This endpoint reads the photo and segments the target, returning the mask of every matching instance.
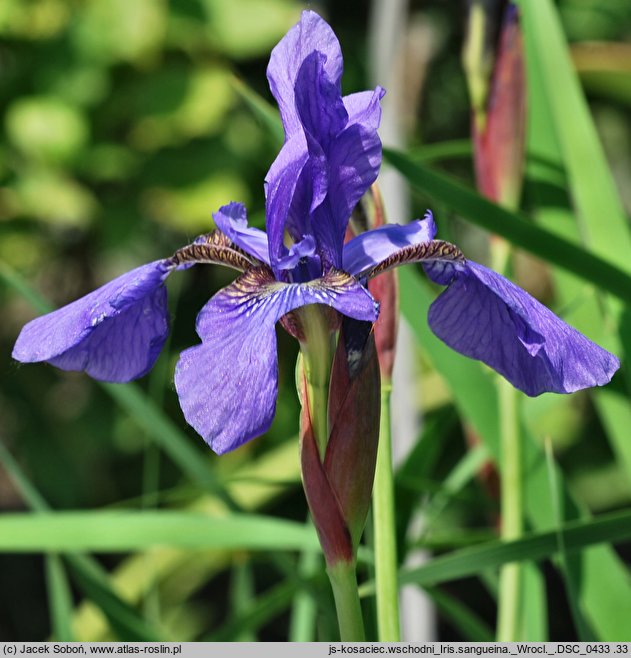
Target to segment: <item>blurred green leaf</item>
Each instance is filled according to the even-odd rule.
[[[299,19],[299,6],[288,0],[232,0],[228,3],[223,0],[201,0],[208,18],[208,35],[212,43],[223,52],[235,58],[242,58],[267,53],[275,44],[289,27]]]
[[[100,608],[118,634],[120,640],[135,641],[155,641],[159,639],[158,633],[142,620],[131,606],[120,598],[110,585],[103,570],[92,558],[76,554],[65,557],[79,586]],[[49,513],[49,506],[26,476],[5,446],[0,441],[0,460],[9,475],[28,506],[35,510],[38,514],[31,514],[32,519],[41,514]],[[68,633],[67,607],[69,603],[65,584],[58,565],[49,565],[49,580],[51,588],[51,596],[55,606],[55,622],[60,635]]]
[[[241,80],[234,76],[231,80],[232,86],[248,108],[266,130],[267,134],[271,137],[276,147],[280,148],[284,141],[284,130],[281,121],[279,111],[264,99]]]
[[[0,519],[0,552],[74,551],[116,552],[146,549],[152,546],[173,546],[193,548],[226,549],[279,550],[318,549],[318,540],[312,528],[302,524],[258,515],[234,515],[215,517],[196,513],[146,510],[141,512],[130,511],[46,512],[35,514],[6,513]]]
[[[46,556],[46,574],[49,603],[52,621],[52,633],[55,640],[61,642],[71,642],[75,640],[71,629],[72,609],[72,598],[63,563],[58,555],[53,554]]]
[[[17,181],[14,189],[18,205],[15,210],[17,214],[29,216],[56,225],[68,227],[86,227],[97,213],[98,203],[90,191],[76,180],[53,170],[37,168],[32,170],[25,171]]]
[[[219,642],[234,641],[234,638],[245,632],[254,633],[263,625],[287,609],[298,587],[296,583],[289,581],[284,581],[265,592],[252,601],[247,612],[233,616],[224,624],[214,632],[202,640],[206,642]]]
[[[551,0],[541,0],[536,7],[530,2],[520,2],[528,57],[536,58],[538,62],[538,71],[549,102],[560,147],[586,242],[596,254],[627,272],[631,272],[631,260],[627,257],[631,250],[631,236],[627,219],[576,73],[572,64],[556,7]]]
[[[37,161],[55,163],[64,163],[75,158],[88,141],[89,131],[88,123],[79,109],[54,97],[20,97],[9,106],[5,117],[7,135],[12,143],[26,155]]]
[[[208,232],[213,226],[212,213],[231,200],[238,200],[247,204],[250,196],[248,189],[239,178],[238,172],[231,173],[228,169],[200,182],[176,188],[152,187],[143,192],[143,206],[149,215],[162,224],[173,226],[185,234]]]
[[[435,587],[426,587],[425,590],[438,609],[453,626],[456,627],[466,641],[471,642],[493,642],[495,637],[494,632],[476,613],[453,596]]]
[[[66,558],[76,582],[83,592],[102,610],[120,641],[153,642],[167,639],[162,631],[154,628],[142,618],[136,610],[120,597],[111,587],[107,575],[97,563],[87,556],[79,555],[70,555]]]
[[[0,34],[14,37],[18,36],[30,40],[36,40],[52,38],[61,32],[71,17],[71,6],[64,0],[39,0],[25,3],[20,0],[4,0],[0,5]]]
[[[231,75],[228,70],[218,66],[199,67],[192,72],[184,68],[176,69],[168,69],[151,77],[135,91],[138,102],[138,115],[130,134],[131,143],[140,150],[155,150],[168,146],[176,145],[196,137],[207,137],[219,133],[224,123],[224,119],[233,104],[233,91],[230,83]]]
[[[546,588],[546,582],[543,571],[539,566],[527,561],[522,567],[522,599],[521,603],[522,617],[522,626],[520,636],[530,642],[544,642],[549,639],[548,628],[548,594]]]
[[[131,3],[127,0],[92,0],[80,7],[77,19],[73,24],[72,38],[79,55],[86,60],[107,63],[121,61],[140,63],[154,56],[158,51],[165,36],[167,20],[167,6],[163,0],[135,0]]]

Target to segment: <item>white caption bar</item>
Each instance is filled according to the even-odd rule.
[[[631,642],[589,643],[449,643],[445,642],[425,643],[208,643],[135,643],[89,642],[63,643],[59,642],[0,642],[0,656],[20,658],[45,654],[73,654],[93,656],[125,655],[154,656],[181,656],[185,658],[194,658],[214,655],[239,658],[244,657],[258,657],[272,655],[276,658],[316,658],[349,655],[430,655],[434,656],[504,654],[513,656],[530,655],[561,656],[565,658],[606,655],[622,657],[631,653]]]

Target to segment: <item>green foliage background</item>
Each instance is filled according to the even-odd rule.
[[[124,386],[99,385],[81,374],[13,363],[9,353],[21,326],[38,312],[69,302],[125,270],[166,255],[212,225],[211,212],[232,199],[247,203],[253,224],[264,225],[262,181],[279,145],[264,103],[270,100],[264,74],[270,49],[299,16],[301,5],[290,0],[28,0],[4,0],[0,5],[0,373],[0,640],[82,639],[261,640],[336,638],[330,593],[300,487],[296,432],[298,408],[292,377],[297,347],[280,331],[281,384],[276,421],[268,434],[230,455],[217,459],[183,421],[171,381],[178,352],[196,342],[193,317],[210,295],[232,278],[221,269],[197,268],[170,282],[173,336],[153,372],[141,382]],[[418,570],[403,569],[402,580],[424,588],[438,607],[440,639],[493,639],[499,565],[516,559],[529,564],[523,603],[524,640],[629,640],[631,504],[631,410],[625,352],[631,348],[631,239],[629,235],[631,156],[631,9],[626,1],[569,0],[523,4],[530,90],[527,178],[520,215],[499,211],[473,192],[468,102],[460,61],[464,19],[461,5],[436,1],[412,3],[411,16],[428,28],[436,41],[425,82],[406,112],[409,153],[387,152],[387,160],[413,184],[415,218],[432,206],[443,238],[452,238],[482,262],[487,256],[487,228],[522,247],[513,276],[575,326],[621,356],[626,365],[609,387],[596,392],[522,400],[528,529],[525,539],[505,545],[497,541],[498,504],[490,462],[499,459],[498,402],[492,372],[449,351],[430,334],[424,317],[435,292],[412,267],[401,274],[401,308],[418,341],[414,357],[423,374],[414,391],[424,418],[422,436],[397,473],[397,510],[402,560],[417,547],[431,548],[435,557]],[[345,93],[366,88],[368,3],[318,3],[341,40],[346,62]],[[361,565],[366,616],[372,619],[370,534]],[[593,40],[623,44],[623,51],[604,50],[579,58],[576,45]],[[580,86],[564,39],[573,43]],[[416,514],[424,514],[423,532],[414,531]]]

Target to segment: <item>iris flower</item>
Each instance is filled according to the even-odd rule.
[[[618,359],[563,322],[535,299],[500,275],[465,258],[457,246],[435,239],[436,229],[432,216],[404,225],[386,225],[343,242],[351,211],[377,177],[381,162],[381,145],[377,132],[383,88],[342,96],[340,82],[344,65],[339,43],[330,26],[314,12],[307,11],[273,50],[267,72],[271,90],[278,103],[285,133],[284,143],[265,180],[267,233],[248,226],[245,207],[233,202],[213,214],[217,229],[177,251],[172,257],[146,264],[125,274],[71,304],[28,323],[19,336],[12,355],[21,362],[46,361],[64,370],[82,370],[98,380],[123,383],[148,373],[158,357],[169,329],[165,281],[172,272],[202,263],[222,264],[241,272],[236,280],[213,296],[198,314],[196,327],[201,343],[183,352],[176,367],[175,384],[185,418],[217,453],[224,453],[267,431],[274,417],[278,383],[276,324],[281,319],[299,338],[301,330],[292,311],[315,304],[334,328],[341,315],[374,323],[380,310],[366,287],[368,280],[386,270],[405,263],[421,263],[431,280],[446,287],[430,307],[429,324],[436,335],[456,351],[486,363],[530,396],[547,391],[566,393],[608,382],[619,366]]]

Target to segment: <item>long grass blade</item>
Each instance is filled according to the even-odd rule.
[[[76,551],[116,552],[140,550],[155,546],[220,549],[283,550],[317,549],[317,537],[311,528],[298,523],[257,515],[237,515],[214,517],[192,512],[148,511],[132,511],[110,512],[50,512],[34,514],[12,513],[0,517],[0,552]]]
[[[475,575],[486,569],[495,569],[506,563],[527,560],[537,561],[552,557],[558,551],[558,531],[563,533],[565,549],[569,554],[597,544],[622,542],[631,539],[631,511],[605,515],[588,521],[576,521],[564,524],[560,529],[542,533],[536,533],[511,542],[495,541],[464,549],[439,557],[416,569],[402,570],[400,578],[401,584],[414,583],[424,586],[431,586],[457,579]]]
[[[631,272],[631,259],[627,256],[631,251],[631,236],[626,216],[577,75],[573,67],[557,9],[551,0],[542,0],[536,3],[520,2],[528,60],[538,61],[537,73],[540,77],[551,109],[556,133],[575,202],[581,218],[586,241],[599,256],[607,259],[626,272]],[[532,77],[532,63],[528,73]]]
[[[45,565],[47,586],[51,620],[52,635],[55,640],[61,642],[71,642],[75,640],[72,630],[72,612],[73,608],[72,597],[63,563],[58,555],[52,554],[46,557]]]

